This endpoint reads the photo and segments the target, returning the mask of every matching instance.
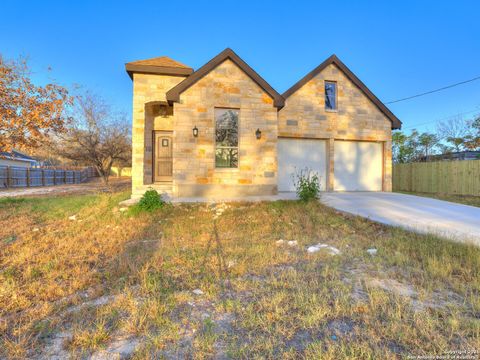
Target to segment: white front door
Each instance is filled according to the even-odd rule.
[[[326,140],[312,139],[296,139],[278,138],[278,191],[295,191],[293,179],[296,170],[301,170],[307,168],[317,173],[320,183],[320,189],[325,192],[326,186],[327,164]]]
[[[373,142],[347,141],[334,141],[334,191],[382,191],[383,167],[383,143]]]

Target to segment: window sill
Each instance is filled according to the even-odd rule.
[[[338,109],[333,110],[329,109],[325,109],[325,112],[332,113],[338,113]]]
[[[215,168],[215,172],[238,172],[239,170],[239,168],[237,167],[235,168]]]

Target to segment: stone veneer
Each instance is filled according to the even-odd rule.
[[[223,62],[180,95],[180,102],[174,104],[174,127],[175,131],[173,147],[173,192],[175,196],[207,196],[211,197],[276,194],[277,190],[277,110],[273,105],[273,99],[234,63],[228,59]],[[215,125],[214,112],[216,108],[239,108],[239,167],[235,169],[215,169]],[[195,125],[199,130],[198,138],[194,138],[191,131]],[[262,132],[261,139],[256,139],[255,132],[259,128]]]
[[[132,197],[140,197],[150,186],[161,191],[171,191],[171,186],[153,184],[152,179],[152,146],[153,130],[168,130],[173,131],[173,114],[170,108],[167,116],[156,116],[160,102],[166,102],[166,92],[186,78],[183,76],[175,76],[135,73],[133,75],[133,105],[132,128]]]
[[[347,78],[344,73],[332,64],[324,69],[294,93],[286,99],[285,106],[278,112],[278,131],[279,137],[307,138],[315,138],[328,140],[327,146],[329,159],[328,163],[328,171],[327,190],[333,190],[334,154],[334,140],[354,140],[382,142],[384,151],[384,168],[383,191],[391,191],[392,182],[391,173],[392,169],[391,150],[391,131],[392,123],[365,95],[362,91]],[[337,111],[326,111],[324,100],[324,81],[335,81],[337,85]]]

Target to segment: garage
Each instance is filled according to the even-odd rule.
[[[334,146],[334,191],[382,191],[383,165],[383,143],[375,142],[349,141],[335,141]]]
[[[311,139],[294,139],[280,138],[278,141],[278,191],[295,191],[295,188],[292,177],[296,170],[307,168],[317,173],[319,177],[321,190],[325,191],[326,187],[327,171],[327,148],[325,140]]]

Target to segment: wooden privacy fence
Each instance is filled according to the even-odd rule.
[[[394,164],[393,169],[393,191],[399,191],[452,194],[480,196],[480,160],[470,160],[466,161],[447,161],[418,163]]]
[[[124,168],[116,167],[112,167],[111,170],[111,175],[113,175],[119,177],[130,177],[132,176],[131,169],[132,171],[131,167],[122,167]]]
[[[45,186],[50,186],[66,184],[77,184],[83,182],[92,177],[97,176],[95,169],[91,167],[77,170],[40,168],[29,168],[9,166],[0,166],[0,188],[30,187]]]

